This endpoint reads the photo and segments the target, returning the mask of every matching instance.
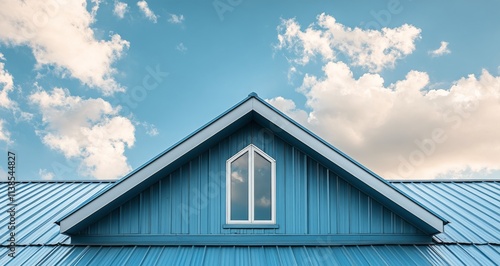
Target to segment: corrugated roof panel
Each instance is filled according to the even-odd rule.
[[[291,247],[284,247],[282,248],[277,248],[277,252],[280,259],[280,263],[283,265],[298,265],[293,254]],[[259,258],[257,249],[249,249],[250,255],[251,253],[252,262],[257,264],[257,262],[263,262],[261,261],[256,261],[256,258]]]
[[[59,260],[54,260],[54,265],[61,265],[61,261],[66,261],[68,265],[72,265],[76,264],[82,255],[83,254],[91,248],[89,247],[84,247],[80,246],[72,247],[67,246],[63,247],[67,249],[68,250],[57,259]],[[63,248],[59,248],[57,249],[61,249]]]
[[[493,265],[496,263],[500,263],[500,261],[493,261],[488,257],[479,249],[472,245],[459,245],[460,248],[476,261],[477,261],[479,265]]]
[[[434,236],[434,238],[437,242],[450,243],[469,243],[484,244],[489,243],[500,244],[500,182],[412,182],[408,183],[393,183],[405,193],[419,201],[451,222],[445,226],[445,232]]]
[[[65,249],[58,248],[54,248],[54,246],[43,246],[43,248],[51,250],[49,254],[48,252],[43,258],[44,259],[37,261],[38,265],[60,265],[60,262],[59,264],[57,263],[63,259],[63,258],[68,259],[75,247],[69,247]]]
[[[3,248],[1,249],[2,253],[0,259],[0,265],[25,265],[26,260],[30,258],[35,257],[34,254],[38,252],[39,247],[16,247],[15,259],[8,256],[9,251],[10,252],[7,248]],[[41,255],[37,254],[38,259],[44,258],[42,257],[45,255]],[[52,248],[47,248],[47,252],[50,252]]]
[[[59,226],[53,223],[59,218],[76,207],[88,198],[110,184],[109,182],[105,183],[74,182],[70,183],[46,182],[33,182],[29,183],[16,183],[16,201],[18,205],[16,207],[16,244],[20,245],[35,244],[41,245],[46,244],[69,243],[69,237],[59,234]],[[10,218],[7,212],[8,207],[7,204],[2,204],[0,215],[0,224],[6,225]],[[0,226],[0,237],[2,245],[8,245],[8,235],[10,232],[6,226]],[[0,183],[0,191],[4,191],[2,195],[7,195],[7,183]]]
[[[462,216],[459,210],[452,208],[456,207],[451,201],[451,196],[447,194],[441,195],[431,190],[430,186],[433,183],[426,183],[425,187],[421,185],[417,186],[408,184],[417,195],[414,196],[410,194],[410,196],[414,197],[425,205],[432,209],[434,209],[445,217],[450,217],[451,219],[447,218],[450,222],[444,232],[448,232],[447,236],[451,237],[450,242],[457,242],[458,238],[464,241],[469,241],[477,243],[484,243],[484,240],[479,236],[468,230],[461,230],[464,228],[473,228],[474,224],[468,220],[468,216]],[[461,217],[461,219],[453,219],[453,217]],[[446,230],[446,229],[451,227],[453,230]]]
[[[281,247],[189,247],[163,247],[159,246],[147,247],[128,246],[118,247],[103,247],[99,246],[89,247],[54,246],[32,246],[19,248],[18,256],[13,260],[6,256],[2,256],[0,260],[1,265],[135,265],[420,265],[495,265],[500,259],[499,246],[447,244],[449,245],[417,245],[359,246],[314,247],[309,246]]]

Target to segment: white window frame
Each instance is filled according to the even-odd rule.
[[[227,160],[226,165],[226,224],[276,224],[276,163],[274,159],[254,145],[250,144]],[[248,161],[248,184],[249,188],[248,199],[248,220],[231,220],[231,163],[246,152],[249,152]],[[254,220],[254,214],[255,210],[254,201],[254,152],[259,154],[271,163],[271,220]]]

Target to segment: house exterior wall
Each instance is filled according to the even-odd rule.
[[[257,235],[386,235],[424,235],[419,230],[347,182],[341,177],[298,149],[291,143],[286,142],[267,128],[260,125],[255,122],[251,122],[192,159],[97,222],[78,234],[82,236],[145,235],[229,235],[234,234]],[[226,160],[250,144],[254,144],[276,160],[276,223],[279,228],[261,229],[223,229],[226,219]]]

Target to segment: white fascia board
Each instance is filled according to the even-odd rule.
[[[253,99],[253,109],[262,116],[280,127],[288,133],[317,152],[357,178],[392,201],[416,216],[440,232],[444,232],[444,226],[443,221],[393,188],[346,158],[320,141],[316,138],[281,115],[276,115],[276,111],[270,108],[264,104]]]
[[[61,234],[66,232],[91,215],[105,206],[141,183],[165,167],[178,159],[222,130],[248,113],[252,111],[252,101],[256,100],[251,98],[212,123],[157,159],[122,181],[104,193],[59,222]]]

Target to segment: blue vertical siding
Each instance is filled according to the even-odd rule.
[[[270,130],[252,122],[189,161],[79,234],[83,235],[152,234],[156,235],[185,234],[199,235],[222,234],[291,234],[295,235],[342,234],[416,234],[420,231],[370,197],[348,183],[341,177],[289,143],[274,135]],[[226,160],[251,143],[258,147],[276,160],[276,218],[279,229],[224,229],[226,204]]]

